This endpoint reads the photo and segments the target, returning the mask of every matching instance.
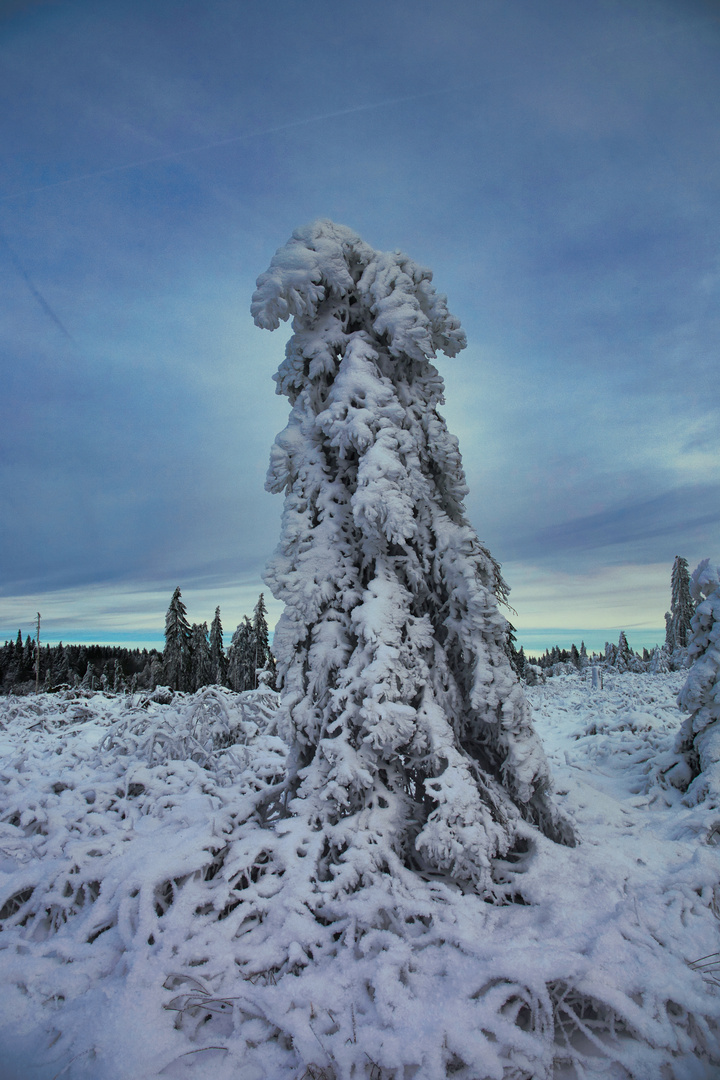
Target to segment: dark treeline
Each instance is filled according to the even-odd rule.
[[[161,652],[100,645],[66,645],[61,642],[57,646],[41,645],[39,652],[39,688],[44,691],[76,686],[84,688],[123,692],[133,689],[153,689],[160,681],[163,668]],[[19,630],[17,639],[4,644],[0,651],[0,685],[4,693],[28,693],[34,691],[36,683],[37,644],[29,635],[24,642]]]
[[[569,650],[555,646],[551,649],[546,649],[543,655],[536,658],[533,662],[543,669],[553,668],[557,664],[569,665],[577,670],[581,670],[587,666],[600,664],[615,667],[622,671],[638,671],[646,670],[652,658],[652,654],[645,648],[639,653],[635,652],[628,643],[625,633],[621,631],[618,643],[606,642],[604,652],[588,654],[583,640],[579,648],[573,643]]]
[[[155,689],[159,684],[190,693],[206,685],[219,684],[240,692],[256,688],[261,682],[275,689],[275,660],[270,648],[264,596],[261,592],[252,617],[245,615],[233,634],[230,646],[225,650],[219,606],[209,629],[206,622],[190,624],[179,586],[174,592],[166,617],[164,651],[93,645],[60,645],[40,647],[38,688],[46,691],[72,686],[116,692]],[[522,646],[517,650],[515,628],[509,623],[506,647],[511,664],[519,677],[534,681],[533,669],[559,674],[599,664],[622,671],[659,672],[682,669],[688,660],[686,644],[695,607],[691,595],[687,560],[677,555],[671,573],[671,610],[665,614],[666,638],[663,647],[635,653],[622,631],[617,645],[606,641],[604,653],[588,655],[584,643],[567,649],[555,646],[532,660],[526,657]],[[0,690],[4,693],[25,694],[35,689],[37,650],[35,640],[18,632],[17,639],[0,647]]]
[[[264,596],[260,595],[252,617],[245,616],[237,628],[226,651],[223,644],[223,631],[218,607],[209,631],[206,623],[189,625],[179,587],[174,593],[167,613],[164,650],[130,649],[117,646],[83,645],[41,645],[38,653],[36,641],[28,635],[24,641],[20,630],[16,639],[6,642],[0,649],[0,692],[7,694],[28,694],[38,688],[45,692],[74,687],[118,693],[153,690],[160,685],[191,693],[205,685],[219,684],[240,692],[256,688],[261,683],[275,687],[275,661],[270,648]]]

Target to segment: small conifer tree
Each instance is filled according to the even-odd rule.
[[[190,643],[190,666],[189,689],[195,691],[212,683],[212,675],[211,654],[207,623],[193,624],[191,628]]]
[[[689,571],[687,560],[679,556],[675,557],[671,577],[671,630],[674,647],[685,648],[688,643],[688,636],[694,611],[694,604],[691,596]]]
[[[666,645],[661,646],[655,646],[650,657],[649,671],[653,674],[663,674],[670,671],[670,655]]]
[[[255,654],[253,678],[253,688],[257,688],[257,672],[267,667],[270,659],[269,630],[266,618],[267,610],[262,592],[254,609],[253,622],[253,634]]]
[[[228,651],[228,663],[227,676],[230,687],[237,692],[241,692],[254,688],[255,650],[253,627],[250,618],[246,615],[236,629],[231,641],[231,645]]]
[[[210,630],[210,658],[211,682],[220,685],[225,685],[227,677],[227,659],[224,651],[223,640],[223,631],[220,613],[220,607],[217,606]]]
[[[112,675],[108,675],[108,679],[114,693],[120,693],[124,692],[125,684],[122,668],[117,657],[112,661]],[[111,663],[109,660],[108,665]]]
[[[621,630],[620,632],[618,644],[615,648],[615,654],[613,664],[618,671],[625,672],[632,670],[635,665],[635,655],[628,642],[625,632]]]
[[[96,681],[95,673],[91,663],[88,661],[87,666],[80,685],[83,689],[94,690]]]
[[[165,646],[163,657],[164,679],[170,688],[176,690],[187,690],[189,685],[191,662],[191,629],[187,619],[186,608],[181,598],[181,591],[178,586],[174,592],[166,615],[165,638]]]
[[[666,633],[665,636],[665,650],[669,655],[673,652],[676,646],[675,636],[671,612],[667,611],[664,616]]]

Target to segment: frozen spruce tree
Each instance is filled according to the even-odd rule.
[[[211,682],[218,685],[224,685],[227,677],[227,661],[224,650],[223,641],[223,631],[220,613],[220,608],[218,605],[210,629],[209,643],[210,647],[210,658]]]
[[[685,800],[693,803],[709,797],[720,806],[720,569],[705,558],[693,573],[689,591],[691,598],[697,605],[688,634],[689,674],[678,698],[678,705],[688,714],[681,728],[678,748],[683,756],[686,771],[684,777],[687,781],[692,780]],[[683,774],[676,769],[672,770],[683,779]]]
[[[253,688],[258,686],[258,672],[266,670],[270,663],[269,630],[266,618],[267,612],[263,593],[261,593],[253,612],[253,634],[255,655],[254,656],[254,665]]]
[[[227,678],[230,687],[238,693],[254,688],[255,656],[255,648],[252,623],[246,614],[242,622],[238,625],[233,635],[228,653],[227,666]]]
[[[257,326],[271,330],[292,316],[293,333],[275,381],[292,406],[288,425],[274,442],[266,488],[285,495],[281,540],[265,578],[285,607],[273,638],[282,690],[281,722],[292,749],[286,804],[323,842],[314,844],[317,880],[333,878],[335,890],[355,891],[382,875],[409,872],[426,877],[442,876],[484,893],[502,890],[493,873],[494,860],[525,847],[533,826],[555,841],[572,843],[572,835],[550,802],[548,765],[531,723],[529,707],[506,652],[508,625],[497,605],[507,591],[498,565],[471,528],[462,502],[467,491],[458,445],[439,413],[444,384],[432,361],[439,350],[452,357],[467,344],[463,330],[432,285],[432,274],[400,252],[376,252],[349,229],[325,220],[296,231],[258,281],[251,308]]]
[[[192,653],[192,631],[187,619],[187,611],[181,597],[181,591],[178,586],[174,592],[166,615],[165,636],[165,648],[163,654],[164,679],[172,690],[187,690],[189,685]]]
[[[188,685],[188,689],[192,692],[210,684],[213,680],[212,671],[211,652],[207,622],[201,624],[192,624],[191,628],[190,649],[190,669]]]
[[[694,605],[691,593],[689,570],[687,560],[678,555],[674,561],[671,577],[671,629],[673,642],[675,647],[683,648],[687,647],[694,609]]]

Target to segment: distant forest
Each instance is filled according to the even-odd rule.
[[[39,689],[46,692],[75,687],[117,693],[152,690],[161,685],[191,693],[204,686],[218,684],[240,692],[255,688],[261,683],[275,688],[275,659],[270,648],[264,596],[261,592],[252,617],[245,615],[235,631],[228,649],[224,648],[219,606],[211,623],[189,624],[180,589],[176,588],[167,611],[164,650],[130,649],[116,646],[76,645],[39,646],[28,634],[24,641],[20,630],[14,641],[6,641],[0,652],[0,692],[7,694],[27,694]],[[666,614],[666,641],[661,648],[634,653],[622,631],[617,644],[606,642],[604,653],[588,655],[584,643],[566,650],[555,646],[537,658],[526,657],[522,646],[517,650],[515,628],[509,623],[505,650],[517,675],[530,683],[548,675],[570,674],[595,664],[622,671],[659,673],[684,667],[687,660],[687,641],[695,606],[690,595],[690,581],[687,561],[678,555],[672,569],[670,610]]]
[[[29,634],[24,641],[20,630],[15,640],[5,642],[0,651],[0,687],[3,694],[28,694],[38,689],[45,692],[74,688],[120,693],[153,690],[160,685],[191,693],[206,685],[221,684],[239,692],[255,688],[261,683],[275,688],[275,660],[270,649],[264,597],[261,593],[251,618],[246,615],[236,629],[228,649],[224,647],[219,607],[209,630],[206,623],[189,625],[179,587],[174,593],[167,613],[164,650],[131,649],[115,646],[60,644],[55,646],[39,645]]]

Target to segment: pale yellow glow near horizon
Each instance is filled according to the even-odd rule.
[[[510,603],[517,613],[511,620],[523,629],[570,628],[604,629],[608,628],[635,629],[664,627],[664,614],[670,604],[670,566],[666,563],[604,567],[591,574],[560,573],[524,564],[508,562],[502,566],[503,574],[511,588]]]
[[[41,632],[51,639],[56,628],[103,633],[103,641],[111,641],[113,630],[117,633],[134,632],[141,638],[143,633],[164,634],[165,617],[175,586],[145,587],[131,584],[117,585],[104,584],[0,598],[0,616],[4,630],[14,627],[35,636],[33,628],[38,610],[42,614]],[[265,585],[258,579],[252,578],[233,583],[191,586],[185,589],[179,581],[189,623],[212,622],[217,605],[221,608],[221,618],[227,643],[237,625],[246,614],[251,616],[259,595],[263,591],[268,611],[268,624],[274,626],[283,606],[274,600]]]
[[[517,613],[508,617],[519,630],[550,629],[654,629],[664,627],[664,613],[670,604],[670,567],[665,563],[640,566],[601,567],[593,574],[561,573],[510,561],[503,565],[503,573],[511,588],[510,603]],[[97,632],[99,641],[112,641],[113,633],[163,634],[166,612],[175,586],[149,587],[128,583],[120,585],[106,584],[0,598],[1,636],[14,636],[18,629],[33,634],[36,614],[40,610],[46,639],[51,639],[58,631]],[[226,642],[245,614],[251,615],[260,592],[264,592],[271,630],[283,609],[259,578],[248,577],[236,582],[198,582],[185,587],[179,582],[189,622],[211,622],[217,605],[220,609]]]

